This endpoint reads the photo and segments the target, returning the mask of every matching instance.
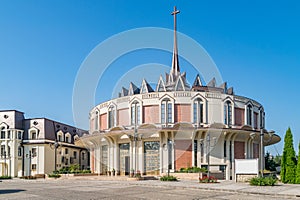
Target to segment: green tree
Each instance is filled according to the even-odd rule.
[[[296,157],[294,148],[293,143],[293,136],[290,128],[287,129],[284,140],[284,146],[282,159],[281,166],[281,181],[284,183],[295,183],[296,169]]]
[[[296,173],[296,178],[295,183],[300,184],[300,141],[299,143],[298,146],[299,144],[298,150],[299,148],[298,153],[298,159]]]

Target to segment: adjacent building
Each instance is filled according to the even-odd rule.
[[[186,80],[186,74],[180,71],[177,46],[176,29],[176,18],[177,11],[173,11],[174,19],[174,45],[172,65],[165,78],[159,77],[155,88],[150,86],[144,78],[139,87],[132,83],[126,88],[122,88],[119,97],[96,105],[90,112],[90,134],[82,137],[77,144],[90,149],[90,160],[91,170],[96,173],[105,174],[109,171],[115,171],[120,175],[127,175],[133,171],[138,171],[146,175],[158,175],[183,168],[195,166],[209,168],[213,172],[221,173],[224,179],[232,179],[234,174],[234,165],[235,159],[258,158],[260,153],[259,142],[260,131],[268,133],[265,129],[265,114],[263,105],[251,98],[236,95],[232,87],[228,89],[227,82],[217,85],[215,78],[206,84],[202,83],[200,76],[196,75],[193,85],[189,85]],[[268,134],[264,134],[265,145],[275,144],[281,140],[275,133],[271,138]]]
[[[24,117],[24,113],[16,110],[2,110],[0,113],[0,143],[1,147],[0,156],[0,176],[6,175],[14,177],[28,176],[31,175],[42,175],[47,174],[66,166],[70,166],[72,164],[79,164],[82,169],[88,169],[89,156],[88,152],[85,148],[76,146],[73,142],[87,132],[75,127],[45,118],[39,118],[27,119]]]

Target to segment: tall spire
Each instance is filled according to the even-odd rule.
[[[175,74],[173,75],[177,76],[179,72],[180,74],[179,62],[178,55],[177,38],[177,24],[176,15],[181,12],[178,10],[177,9],[175,5],[174,7],[174,11],[171,13],[174,17],[174,40],[173,49],[174,47],[173,51],[172,64],[171,74]]]

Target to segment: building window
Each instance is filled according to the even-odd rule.
[[[95,115],[96,113],[94,124],[95,122],[95,130],[98,130],[98,119],[99,121],[98,116],[98,112],[95,112]]]
[[[65,154],[68,154],[68,148],[65,149]]]
[[[5,128],[3,126],[1,129],[1,138],[0,139],[5,139]]]
[[[193,123],[197,123],[198,124],[203,123],[203,101],[201,99],[197,99],[194,101],[193,108]]]
[[[252,123],[252,112],[253,110],[251,105],[249,104],[247,107],[247,125],[250,125],[251,127]]]
[[[224,105],[224,124],[229,126],[232,125],[232,105],[230,101],[226,101]]]
[[[37,139],[37,132],[36,131],[32,131],[31,134],[31,139],[33,140]]]
[[[227,157],[226,145],[226,143],[227,145],[226,140],[224,140],[224,145],[223,150],[224,154],[224,158]]]
[[[31,167],[31,168],[34,172],[37,168],[37,165],[36,164],[32,164]]]
[[[111,128],[115,126],[115,110],[113,106],[111,106],[110,108],[109,106],[108,115],[108,128]]]
[[[20,131],[18,131],[17,135],[18,133],[18,137],[16,138],[21,139],[22,139],[22,132]]]
[[[135,124],[139,125],[141,123],[140,116],[140,104],[138,102],[134,102],[131,107],[131,125],[135,125]]]
[[[82,160],[86,159],[85,158],[85,152],[82,152]]]
[[[37,148],[32,148],[31,153],[32,157],[36,157],[37,155]]]
[[[18,147],[18,156],[21,157],[22,155],[22,148],[20,147]]]
[[[73,158],[76,159],[77,159],[77,152],[75,150],[73,153]]]
[[[10,139],[11,135],[11,132],[9,131],[7,131],[7,139]]]
[[[1,157],[6,157],[5,146],[6,145],[1,145]]]
[[[170,99],[166,99],[162,101],[161,106],[161,123],[163,124],[168,123],[172,123],[173,116],[172,111],[172,103],[168,100]]]

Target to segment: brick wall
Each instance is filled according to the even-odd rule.
[[[102,130],[107,129],[107,114],[103,114],[101,115],[100,116],[100,120],[99,118],[100,122],[100,129]]]
[[[117,125],[120,126],[125,125],[123,126],[130,125],[129,109],[127,108],[125,109],[121,109],[117,111],[118,113],[117,117],[118,115]]]
[[[244,142],[236,141],[234,143],[234,158],[237,159],[245,159],[245,144]]]
[[[92,172],[96,171],[95,170],[94,156],[94,150],[91,150],[90,153],[90,162],[91,166],[90,167]]]
[[[177,122],[191,122],[191,105],[189,104],[175,104],[174,107],[174,120],[175,124]]]
[[[143,106],[143,123],[150,123],[148,124],[155,123],[159,123],[159,106],[157,105],[158,106],[154,105],[156,106],[151,105],[153,106]]]
[[[192,140],[176,140],[175,143],[175,170],[179,170],[181,168],[186,167],[190,167],[193,165],[192,160]]]
[[[235,108],[235,125],[240,126],[244,125],[244,109],[239,108]]]

